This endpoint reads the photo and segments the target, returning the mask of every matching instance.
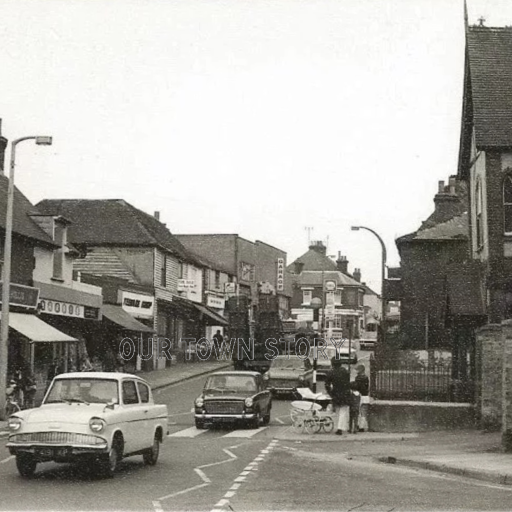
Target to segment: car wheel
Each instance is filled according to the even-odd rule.
[[[22,477],[27,478],[31,478],[34,474],[36,469],[37,463],[36,459],[32,454],[26,453],[20,453],[16,455],[16,465],[19,473]]]
[[[252,421],[250,425],[251,428],[256,429],[260,426],[262,419],[260,411],[257,411],[255,415],[255,417]]]
[[[159,456],[160,446],[160,441],[159,437],[157,433],[155,434],[152,447],[143,454],[143,458],[144,464],[152,466],[156,464]]]
[[[203,421],[196,419],[195,421],[195,425],[197,429],[205,429],[205,423]]]
[[[263,425],[267,425],[270,423],[271,417],[271,406],[269,403],[266,413],[263,417]]]
[[[118,440],[114,440],[113,444],[108,453],[101,461],[101,469],[103,474],[107,477],[112,478],[122,457],[122,451],[121,444]]]

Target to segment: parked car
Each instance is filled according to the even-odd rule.
[[[155,404],[149,384],[141,378],[130,374],[107,372],[63,373],[55,377],[40,407],[18,412],[9,417],[8,424],[10,432],[7,445],[11,454],[15,455],[18,471],[22,477],[32,477],[39,462],[53,461],[58,462],[94,462],[101,473],[112,477],[119,462],[124,457],[141,454],[145,464],[155,465],[159,455],[160,445],[168,431],[167,424],[167,406]]]
[[[294,392],[296,388],[312,387],[313,379],[313,372],[312,365],[309,359],[302,359],[294,355],[281,355],[272,360],[269,371],[264,374],[264,378],[266,382],[267,388],[271,389],[273,394],[285,394]]]
[[[343,364],[356,364],[358,360],[357,351],[351,347],[349,352],[349,347],[341,347],[337,349],[333,346],[327,346],[323,348],[323,352],[320,348],[317,354],[317,377],[325,377],[332,367],[331,361],[333,357],[336,357],[336,350],[338,350],[338,356]],[[314,352],[312,351],[310,358],[310,361],[313,366]],[[350,357],[348,356],[350,351]]]
[[[265,388],[264,382],[261,374],[257,372],[235,371],[215,372],[207,378],[202,393],[195,401],[195,427],[202,429],[215,424],[230,424],[243,423],[257,429],[261,424],[266,425],[270,420],[272,403],[270,391]]]

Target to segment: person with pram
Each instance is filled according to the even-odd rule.
[[[325,388],[332,400],[333,411],[338,413],[338,421],[336,435],[340,435],[349,430],[351,392],[350,387],[350,375],[348,370],[342,365],[342,361],[335,356],[331,360],[332,369],[328,373],[325,380]]]

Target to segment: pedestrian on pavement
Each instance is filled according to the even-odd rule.
[[[361,364],[356,367],[357,374],[355,378],[355,382],[357,385],[357,389],[361,395],[361,403],[359,417],[359,430],[364,432],[368,430],[369,427],[368,422],[369,398],[369,379],[365,372],[365,366]]]
[[[35,407],[35,399],[37,388],[36,380],[34,376],[31,372],[28,372],[25,377],[23,383],[24,405],[24,409],[30,409]]]
[[[349,425],[350,388],[350,375],[347,369],[342,365],[342,361],[335,356],[331,360],[332,370],[326,375],[325,385],[325,389],[331,397],[334,411],[338,413],[337,435],[342,435],[343,431],[349,431]]]
[[[357,383],[354,381],[350,383],[351,396],[350,397],[350,409],[349,428],[349,432],[355,434],[359,431],[358,420],[359,420],[361,400],[361,395],[357,388]]]

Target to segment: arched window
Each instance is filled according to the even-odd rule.
[[[476,236],[477,248],[483,247],[483,225],[482,216],[483,202],[481,181],[480,178],[477,178],[475,190],[475,194],[476,204],[475,212],[476,222],[475,221],[476,229]]]
[[[503,204],[504,226],[504,234],[512,234],[512,175],[506,175],[503,184]]]

